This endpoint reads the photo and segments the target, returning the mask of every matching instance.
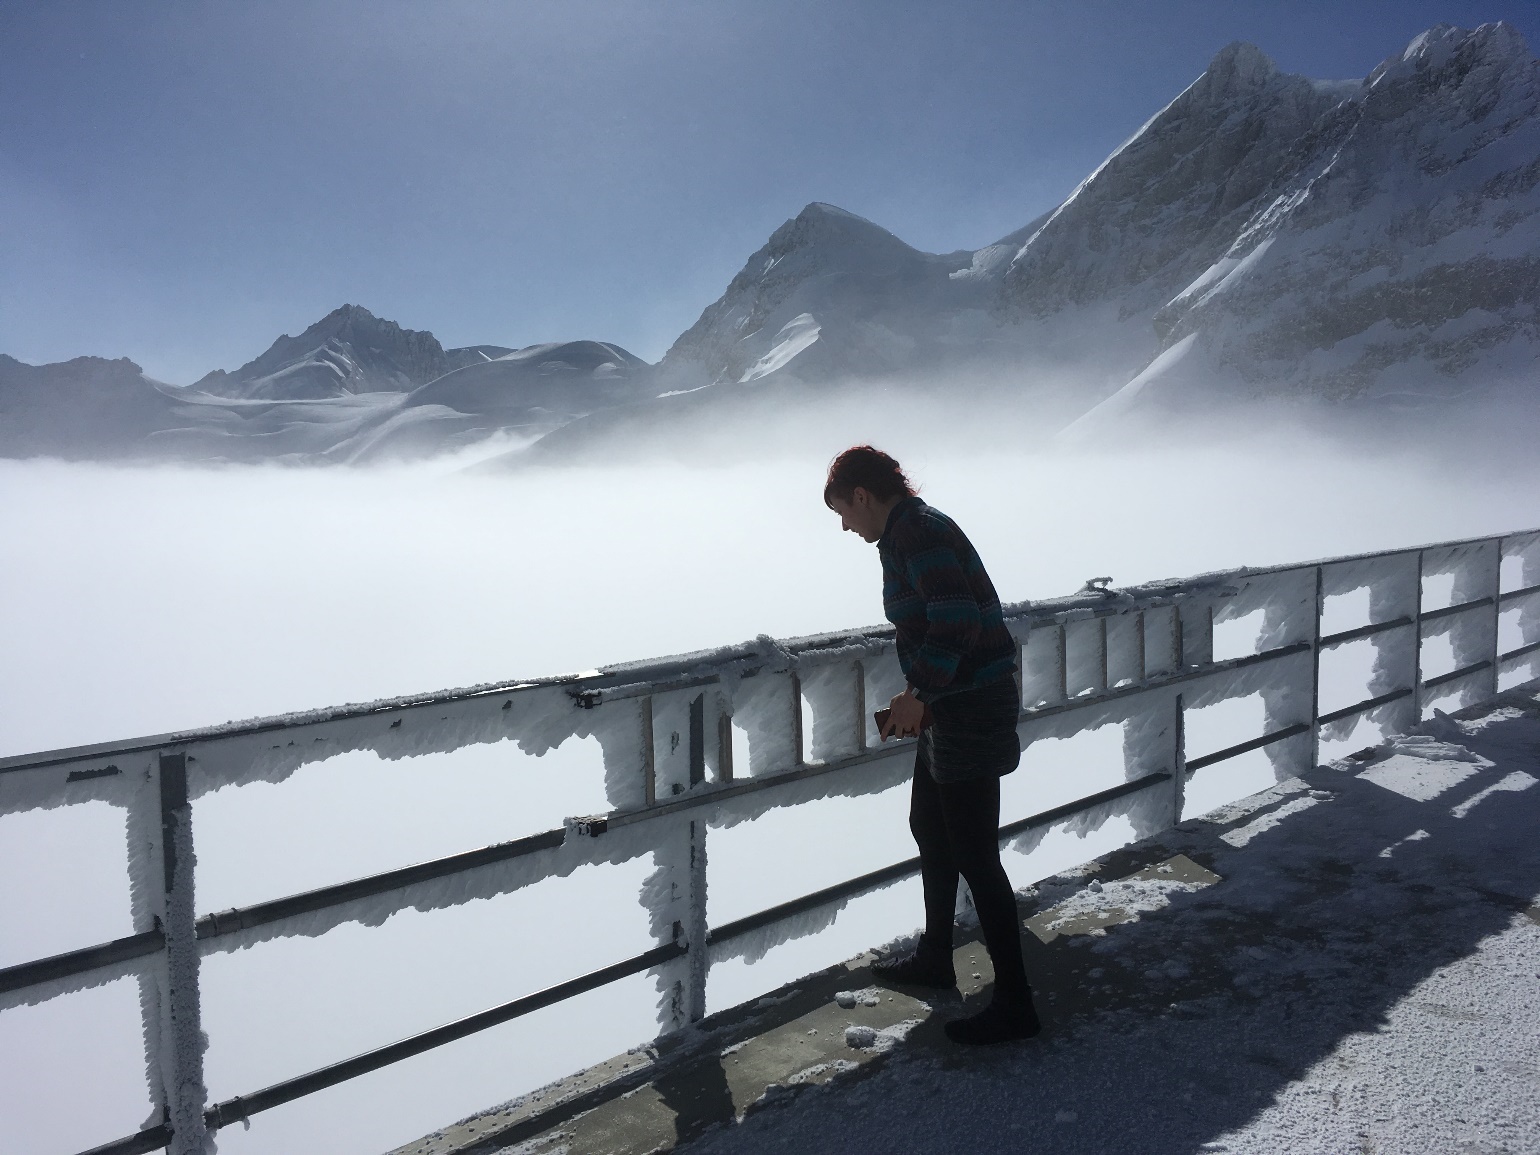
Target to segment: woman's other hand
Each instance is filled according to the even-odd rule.
[[[911,689],[906,688],[904,692],[894,696],[889,703],[889,717],[879,736],[884,740],[890,737],[897,737],[901,738],[918,736],[920,731],[925,709],[924,704],[915,698]]]

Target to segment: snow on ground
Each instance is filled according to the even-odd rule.
[[[1167,889],[1168,906],[1142,910],[1136,921],[1027,946],[1049,1027],[1040,1041],[972,1052],[926,1041],[922,1028],[868,1073],[766,1100],[765,1107],[686,1146],[694,1154],[879,1151],[1227,1153],[1522,1153],[1540,1150],[1540,843],[1533,837],[1540,814],[1540,709],[1531,695],[1472,722],[1431,723],[1429,735],[1390,742],[1368,764],[1345,759],[1244,806],[1214,812],[1158,838],[1164,851],[1185,854],[1221,876],[1210,886]],[[1223,835],[1243,823],[1256,832],[1240,847]],[[1258,827],[1258,809],[1280,818]]]

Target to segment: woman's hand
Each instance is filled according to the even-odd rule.
[[[891,699],[889,705],[890,713],[886,724],[879,735],[884,740],[895,736],[900,738],[918,736],[924,714],[924,704],[914,697],[911,689],[907,689]]]

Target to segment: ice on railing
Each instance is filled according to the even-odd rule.
[[[665,818],[663,828],[652,832],[654,871],[646,877],[638,899],[649,918],[652,936],[659,945],[682,939],[693,947],[704,947],[706,898],[706,847],[703,818],[696,820],[687,815]],[[661,965],[654,972],[658,998],[658,1022],[676,1028],[700,1018],[704,1012],[703,999],[707,961],[705,949],[695,949],[683,958]]]
[[[1317,578],[1312,568],[1238,577],[1233,594],[1212,604],[1213,623],[1241,620],[1261,611],[1262,619],[1252,650],[1259,653],[1312,641],[1316,627]],[[1283,669],[1271,671],[1258,689],[1264,704],[1264,732],[1275,733],[1311,721],[1315,689],[1314,670],[1307,653],[1303,660],[1286,660]],[[1311,763],[1314,742],[1307,732],[1293,738],[1275,742],[1265,748],[1279,781],[1292,776]],[[1247,679],[1237,679],[1232,685],[1244,685]],[[1190,704],[1197,707],[1196,694]]]
[[[1322,599],[1341,596],[1366,588],[1368,592],[1367,618],[1357,625],[1378,625],[1406,618],[1408,625],[1383,631],[1354,644],[1369,646],[1375,654],[1363,696],[1367,699],[1412,687],[1417,677],[1417,627],[1411,624],[1416,619],[1420,603],[1418,551],[1407,552],[1323,565],[1322,570]],[[1359,715],[1352,715],[1321,727],[1321,741],[1346,741],[1363,719],[1391,732],[1408,729],[1416,722],[1414,700],[1409,695]]]
[[[763,673],[738,683],[733,692],[732,704],[734,724],[744,730],[747,740],[749,755],[746,777],[758,777],[786,770],[801,761],[798,743],[800,703],[795,681],[790,673]]]
[[[1073,698],[1105,689],[1105,669],[1103,663],[1103,634],[1105,619],[1087,616],[1077,620],[1068,620],[1063,623],[1067,697]]]
[[[751,965],[760,961],[774,949],[787,943],[819,934],[833,926],[852,901],[898,884],[903,879],[894,879],[847,898],[798,913],[737,936],[726,942],[711,944],[709,951],[711,964],[739,959]]]
[[[82,775],[77,765],[51,766],[0,773],[0,816],[52,809],[95,801],[103,801],[115,806],[127,807],[147,775],[151,758],[149,754],[117,754],[100,759]]]
[[[816,763],[832,762],[856,754],[866,743],[866,711],[865,676],[862,661],[866,654],[857,651],[828,657],[816,664],[805,664],[800,675],[801,692],[812,716],[806,760]]]
[[[876,710],[886,707],[892,698],[905,690],[905,680],[895,651],[889,648],[886,652],[863,663],[866,708],[863,723],[865,727],[866,741],[869,746],[875,744],[880,740],[872,716]]]
[[[692,712],[704,693],[698,686],[651,695],[651,709],[652,718],[651,738],[656,797],[661,799],[687,791],[692,784]],[[611,797],[611,804],[616,806],[616,800]]]
[[[1045,625],[1026,632],[1021,659],[1022,677],[1022,705],[1027,708],[1060,702],[1064,697],[1063,653],[1061,649],[1062,633],[1057,625]]]
[[[850,767],[837,775],[829,774],[789,782],[777,788],[773,803],[751,794],[721,800],[711,808],[711,829],[729,828],[762,816],[767,810],[794,807],[832,797],[854,798],[880,794],[907,782],[913,765],[913,742],[888,741],[896,756]],[[803,913],[712,946],[712,961],[741,958],[752,964],[779,945],[816,933],[833,924],[839,915],[854,899],[894,885],[898,880],[892,880],[812,911]]]
[[[1424,551],[1423,572],[1425,578],[1434,575],[1452,575],[1451,606],[1497,598],[1500,558],[1495,540]],[[1483,607],[1440,618],[1423,626],[1423,640],[1446,635],[1451,646],[1454,668],[1458,670],[1490,660],[1495,646],[1496,612]],[[1496,670],[1483,670],[1438,689],[1436,697],[1457,696],[1461,705],[1471,705],[1491,695]]]
[[[1145,672],[1147,677],[1175,671],[1180,664],[1177,637],[1179,625],[1179,614],[1175,605],[1148,609],[1143,613],[1144,655]]]
[[[1515,559],[1517,572],[1513,587],[1517,589],[1540,586],[1540,533],[1505,539],[1503,552],[1505,558]],[[1540,593],[1529,595],[1510,604],[1516,606],[1516,616],[1521,646],[1540,642]],[[1540,650],[1530,655],[1514,660],[1507,664],[1504,672],[1510,676],[1523,671],[1530,677],[1540,677]]]
[[[1107,654],[1106,682],[1109,688],[1141,682],[1145,676],[1144,620],[1142,613],[1132,612],[1105,619]]]
[[[754,792],[714,800],[710,808],[711,828],[727,828],[762,817],[769,810],[793,807],[835,796],[853,798],[882,792],[907,779],[913,760],[911,755],[899,755],[913,749],[914,742],[890,739],[887,743],[877,743],[894,755],[843,769],[839,772],[794,778],[776,786],[773,792]]]
[[[399,912],[413,910],[424,913],[458,907],[474,901],[495,899],[547,879],[567,877],[582,866],[624,863],[653,852],[655,835],[644,826],[634,825],[613,829],[599,839],[569,830],[563,844],[448,875],[400,886],[391,890],[346,901],[319,910],[294,914],[270,923],[225,931],[199,944],[203,954],[225,953],[281,938],[316,938],[348,922],[377,927]]]

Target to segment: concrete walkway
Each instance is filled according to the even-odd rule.
[[[726,1153],[903,1152],[1267,1153],[1540,1152],[1540,788],[1540,702],[1532,692],[1507,695],[1496,708],[1313,772],[1041,884],[1022,901],[1029,964],[1047,1027],[1041,1040],[976,1051],[947,1043],[939,1024],[988,995],[987,957],[976,942],[957,951],[963,993],[933,1003],[871,986],[866,955],[676,1036],[399,1149],[391,1155]]]

